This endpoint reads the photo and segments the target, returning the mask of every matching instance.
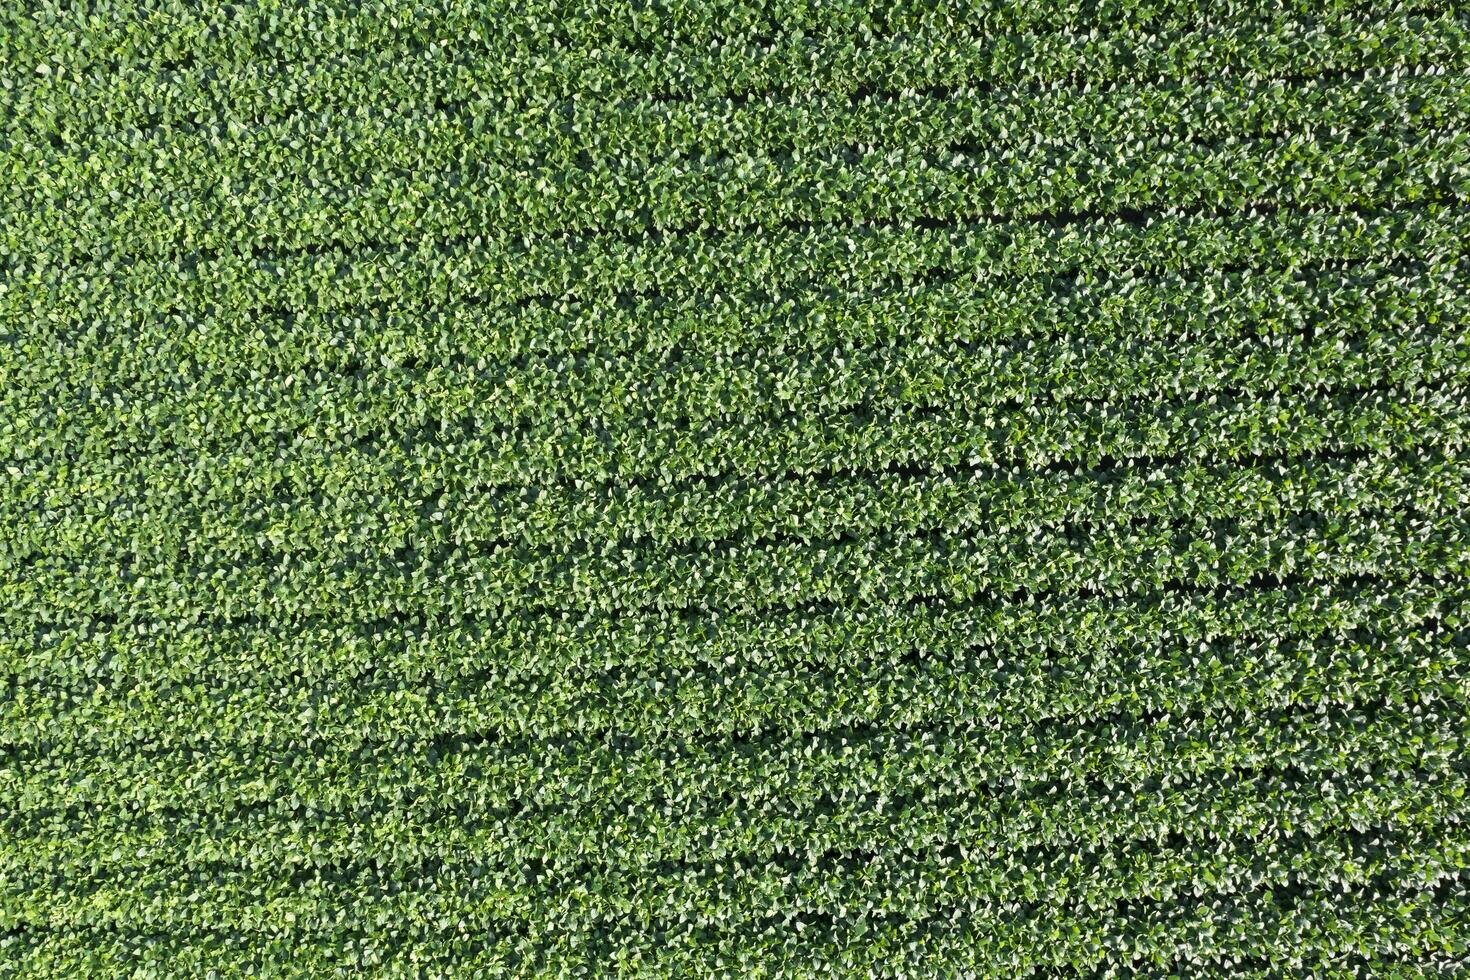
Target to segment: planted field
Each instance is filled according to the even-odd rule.
[[[1470,15],[1451,2],[910,0],[855,5],[735,0],[269,0],[221,6],[173,0],[45,1],[0,11],[0,932],[0,976],[1326,976],[1450,976],[1470,954]]]

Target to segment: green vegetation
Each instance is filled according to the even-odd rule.
[[[733,0],[259,0],[243,5],[170,0],[42,1],[0,10],[0,803],[0,977],[195,976],[1450,976],[1470,955],[1470,19],[1454,3],[1135,0],[822,3]]]

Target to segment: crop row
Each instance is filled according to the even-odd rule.
[[[73,976],[76,971],[144,969],[167,975],[192,975],[232,969],[291,970],[307,973],[370,971],[387,977],[502,975],[562,976],[611,969],[630,974],[715,975],[761,971],[804,977],[816,971],[867,976],[893,970],[919,975],[942,975],[953,969],[984,975],[1045,975],[1068,971],[1171,970],[1184,963],[1203,975],[1260,978],[1276,977],[1283,966],[1315,975],[1346,978],[1362,975],[1408,980],[1442,976],[1460,961],[1454,926],[1467,910],[1449,887],[1408,897],[1384,898],[1379,889],[1360,887],[1304,887],[1297,893],[1264,892],[1262,898],[1210,897],[1174,903],[1142,901],[1053,920],[1038,909],[1018,908],[1004,921],[971,917],[968,909],[943,910],[925,921],[840,921],[784,916],[730,931],[632,926],[586,933],[556,926],[545,932],[517,930],[458,932],[447,923],[426,934],[394,927],[389,915],[374,929],[344,927],[306,941],[291,931],[254,934],[222,926],[189,935],[135,929],[29,930],[13,955],[29,969]]]
[[[1095,85],[1229,75],[1298,77],[1462,59],[1468,39],[1462,14],[1427,0],[1380,5],[1370,16],[1348,8],[1270,13],[1226,23],[1149,26],[1120,22],[1105,30],[1082,26],[1036,34],[964,35],[943,27],[884,37],[786,35],[763,39],[768,43],[660,47],[652,52],[599,48],[578,51],[530,50],[513,45],[427,46],[405,53],[387,45],[362,53],[314,52],[316,57],[272,58],[237,66],[203,63],[129,67],[81,74],[48,68],[0,87],[0,109],[19,121],[20,131],[60,137],[63,141],[120,138],[154,127],[226,141],[249,127],[304,112],[355,107],[363,114],[399,114],[406,105],[452,105],[488,95],[505,108],[587,100],[602,102],[732,99],[743,101],[797,97],[820,91],[835,94],[1063,85],[1086,79]]]
[[[391,0],[367,3],[320,2],[256,3],[239,8],[188,7],[149,0],[125,0],[86,8],[42,2],[7,12],[3,51],[22,60],[20,68],[48,65],[43,74],[86,71],[115,65],[133,70],[197,64],[221,68],[246,66],[303,47],[359,55],[386,50],[400,54],[421,51],[507,50],[617,49],[647,53],[654,47],[696,48],[723,45],[759,45],[783,37],[885,37],[915,33],[948,32],[954,40],[997,34],[1146,26],[1156,30],[1199,23],[1201,13],[1195,4],[1173,0],[1145,6],[1114,0],[987,2],[956,7],[932,0],[904,0],[879,7],[858,4],[752,3],[747,0],[637,5],[623,2],[466,3],[461,0]],[[1283,12],[1319,15],[1353,8],[1359,4],[1277,3],[1231,0],[1210,13],[1230,21]],[[1380,11],[1432,9],[1432,4],[1399,1]],[[54,57],[34,59],[42,51]]]
[[[418,430],[341,440],[316,438],[311,432],[213,454],[198,453],[184,440],[156,450],[139,465],[131,448],[85,443],[31,461],[12,473],[12,499],[51,513],[62,507],[122,504],[143,494],[155,505],[283,494],[330,501],[343,495],[436,497],[483,487],[594,486],[617,481],[646,489],[677,489],[702,481],[911,468],[934,471],[964,467],[1097,467],[1108,461],[1181,458],[1222,461],[1260,455],[1461,445],[1466,421],[1464,390],[1430,384],[1394,389],[1377,373],[1361,381],[1374,387],[1344,387],[1324,392],[1238,389],[1157,401],[1036,405],[1023,416],[1008,407],[853,414],[826,418],[787,418],[645,430],[536,425],[508,433],[481,433],[471,424],[441,427],[436,420]]]
[[[982,467],[935,472],[793,477],[761,481],[732,480],[661,491],[612,485],[597,490],[560,486],[524,490],[468,488],[450,497],[421,486],[384,501],[350,489],[327,500],[283,494],[250,500],[109,501],[93,496],[86,505],[39,514],[22,504],[1,510],[11,519],[6,565],[40,554],[146,564],[178,558],[177,540],[163,531],[188,532],[191,554],[233,559],[257,558],[267,554],[342,558],[391,546],[430,550],[458,545],[519,544],[534,548],[725,546],[774,538],[819,540],[864,534],[1112,523],[1167,516],[1186,508],[1200,518],[1219,519],[1285,514],[1308,507],[1340,513],[1392,499],[1427,514],[1452,505],[1464,489],[1466,461],[1460,443],[1425,433],[1428,441],[1399,451],[1367,454],[1350,444],[1323,455],[1229,461],[1156,459],[1152,465],[1023,475]]]
[[[89,412],[63,405],[31,421],[51,452],[86,444],[130,449],[142,458],[183,443],[202,453],[272,444],[309,431],[322,440],[341,444],[365,437],[386,440],[436,424],[450,432],[467,423],[486,436],[510,436],[521,428],[590,425],[614,432],[630,427],[662,431],[849,413],[982,412],[1010,404],[1052,405],[1099,404],[1272,388],[1335,390],[1353,383],[1394,383],[1409,388],[1464,380],[1469,349],[1462,330],[1464,299],[1449,272],[1442,277],[1324,275],[1314,282],[1272,283],[1222,294],[1189,292],[1190,284],[1152,283],[1126,293],[1113,292],[1090,310],[1085,295],[1057,311],[1057,321],[1089,317],[1121,323],[1127,335],[1037,343],[1032,340],[934,348],[912,344],[826,351],[791,362],[755,355],[672,360],[663,354],[551,360],[494,371],[456,363],[421,371],[383,370],[308,379],[291,374],[238,386],[159,377],[113,384],[110,397]],[[1202,336],[1165,340],[1161,325],[1203,322]],[[78,394],[106,382],[78,371]],[[973,313],[1000,306],[1010,297],[999,291]],[[1270,333],[1281,322],[1297,326],[1306,336]],[[1033,312],[1016,303],[1008,314],[1019,319]],[[1235,314],[1214,324],[1208,315],[1221,309]]]
[[[593,731],[557,737],[490,731],[328,744],[301,738],[267,744],[142,745],[101,753],[81,745],[73,751],[37,743],[7,750],[8,769],[0,773],[0,795],[13,831],[43,832],[81,821],[226,818],[257,810],[300,819],[371,813],[380,808],[452,814],[472,805],[486,822],[517,821],[532,833],[550,814],[565,813],[596,827],[599,807],[651,816],[729,804],[810,814],[837,802],[850,805],[931,792],[981,795],[1035,789],[1045,795],[1100,785],[1116,791],[1238,772],[1297,770],[1307,776],[1396,773],[1422,782],[1430,772],[1455,772],[1469,736],[1461,665],[1458,694],[1417,699],[1396,692],[1392,672],[1373,681],[1354,702],[1349,690],[1322,700],[1268,709],[1206,700],[1178,713],[1121,710],[1089,718],[1056,718],[1016,727],[999,718],[958,722],[938,717],[913,728],[874,723],[799,731],[778,724],[767,731],[708,735]]]
[[[89,187],[129,187],[165,202],[205,196],[222,186],[244,199],[263,199],[278,185],[352,187],[371,181],[376,174],[463,170],[492,162],[526,169],[651,167],[661,161],[760,157],[776,153],[817,153],[845,147],[896,147],[942,151],[953,146],[1012,147],[1090,141],[1117,143],[1186,135],[1198,142],[1273,137],[1300,131],[1361,131],[1384,126],[1461,125],[1470,109],[1470,96],[1452,74],[1470,65],[1438,63],[1380,68],[1365,78],[1332,76],[1304,81],[1214,79],[1163,87],[1128,86],[1102,92],[1083,88],[1000,93],[979,91],[869,99],[854,105],[847,97],[819,96],[807,102],[696,105],[691,103],[600,107],[575,104],[551,121],[544,106],[505,113],[495,98],[434,113],[359,118],[349,111],[317,112],[233,135],[226,156],[216,142],[170,138],[140,145],[119,142],[90,146],[84,157],[44,139],[17,147],[0,204],[37,206],[40,201],[67,203]]]
[[[519,245],[476,237],[365,249],[125,263],[98,261],[19,268],[0,294],[0,315],[21,358],[7,368],[53,386],[68,383],[62,366],[88,377],[107,371],[117,382],[177,365],[179,371],[214,377],[400,367],[461,360],[496,365],[542,355],[645,353],[685,350],[735,354],[755,348],[773,352],[902,341],[933,344],[939,335],[957,342],[1055,335],[1058,327],[1037,303],[1064,312],[1071,303],[1097,306],[1088,319],[1070,315],[1064,325],[1080,337],[1125,329],[1099,305],[1099,290],[1121,294],[1186,278],[1198,293],[1246,290],[1254,279],[1349,263],[1367,274],[1417,261],[1430,270],[1463,258],[1470,211],[1456,203],[1397,211],[1289,211],[1005,222],[776,228],[728,236],[530,241]],[[1030,317],[1004,316],[1015,305],[1029,307]],[[928,313],[938,309],[951,315],[940,325]]]
[[[1305,133],[1202,144],[1180,137],[998,147],[958,145],[947,150],[851,147],[819,153],[660,161],[648,167],[527,168],[480,160],[449,171],[380,173],[362,184],[342,187],[290,181],[266,194],[236,191],[223,181],[204,194],[138,193],[37,205],[0,216],[0,242],[7,257],[44,249],[63,259],[91,255],[116,259],[217,250],[295,249],[447,237],[471,231],[511,237],[556,234],[728,231],[792,222],[847,222],[1036,217],[1064,213],[1108,214],[1127,209],[1244,209],[1260,203],[1301,208],[1370,206],[1387,198],[1425,203],[1463,200],[1469,193],[1470,152],[1463,131],[1411,126],[1359,132]]]
[[[213,676],[165,685],[147,683],[19,689],[0,715],[0,747],[36,744],[121,754],[138,745],[250,745],[309,738],[328,744],[378,743],[492,730],[506,737],[567,737],[591,731],[615,730],[646,737],[830,725],[994,723],[1038,725],[1060,716],[1083,717],[1121,711],[1265,710],[1292,704],[1391,696],[1404,701],[1470,697],[1470,658],[1465,633],[1430,622],[1406,639],[1376,627],[1343,639],[1297,639],[1288,630],[1242,642],[1189,645],[1170,639],[1157,650],[1058,660],[1044,656],[1006,660],[982,649],[943,656],[877,655],[849,647],[842,665],[769,665],[757,660],[691,671],[640,669],[606,675],[587,670],[503,681],[471,675],[442,684],[401,677],[319,685],[264,683],[251,675]]]
[[[1453,584],[1369,578],[1351,581],[1209,590],[1178,589],[1119,597],[1026,597],[1009,601],[948,604],[921,601],[690,617],[637,613],[575,618],[554,613],[438,622],[414,615],[355,625],[319,622],[293,625],[150,623],[115,625],[96,620],[73,629],[38,623],[30,634],[8,633],[3,638],[3,670],[20,693],[28,688],[107,695],[137,685],[168,692],[211,683],[242,690],[329,687],[355,680],[369,687],[397,682],[438,690],[472,683],[531,691],[563,675],[592,687],[643,679],[654,696],[659,678],[712,676],[758,663],[775,672],[800,667],[831,672],[851,657],[866,663],[908,663],[913,669],[993,655],[997,672],[1006,664],[1060,663],[1068,657],[1099,664],[1117,662],[1139,647],[1167,660],[1175,651],[1247,648],[1276,640],[1327,643],[1369,630],[1462,631],[1464,591]]]

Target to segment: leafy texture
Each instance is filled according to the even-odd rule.
[[[737,0],[273,0],[217,5],[168,0],[40,1],[0,10],[0,788],[0,976],[1420,976],[1449,976],[1470,957],[1470,86],[1470,18],[1452,3],[1138,0],[808,3]]]

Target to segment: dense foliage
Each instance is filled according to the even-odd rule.
[[[0,9],[0,739],[0,976],[1000,976],[1101,974],[1444,976],[1470,955],[1470,576],[1470,15],[1453,3],[1290,0],[898,0],[885,4],[726,0],[275,0],[33,0]]]

